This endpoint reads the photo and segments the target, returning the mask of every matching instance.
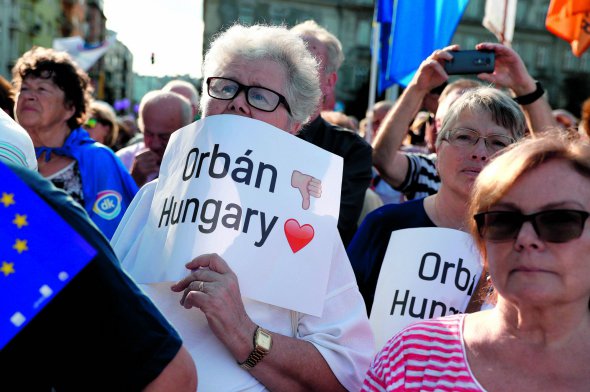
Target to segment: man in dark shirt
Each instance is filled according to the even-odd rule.
[[[178,334],[148,298],[122,270],[107,240],[89,219],[85,211],[63,192],[33,171],[8,163],[8,167],[43,199],[97,251],[96,255],[45,308],[4,347],[0,354],[0,389],[30,391],[96,390],[111,391],[156,390],[195,391],[197,381],[195,367]],[[47,262],[64,255],[47,254]],[[64,249],[68,247],[68,238],[62,238]],[[51,222],[45,222],[47,230],[52,230]]]
[[[319,147],[342,157],[343,161],[343,172],[338,229],[344,245],[347,246],[357,229],[357,222],[362,209],[366,191],[369,186],[372,176],[372,151],[371,146],[355,133],[327,122],[320,117],[321,110],[332,110],[334,101],[334,90],[337,79],[337,72],[344,58],[340,41],[333,35],[312,21],[307,21],[293,27],[291,30],[302,37],[320,64],[320,83],[323,96],[320,104],[308,123],[302,127],[297,136]]]

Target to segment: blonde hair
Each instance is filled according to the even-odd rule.
[[[103,101],[97,101],[99,100],[91,102],[89,110],[89,116],[101,120],[106,121],[110,123],[110,130],[106,136],[104,142],[105,145],[112,148],[116,144],[118,137],[119,131],[119,127],[116,115],[114,110],[111,105]]]

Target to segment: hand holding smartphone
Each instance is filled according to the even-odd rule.
[[[446,73],[450,75],[463,74],[468,74],[491,73],[494,71],[495,63],[495,53],[491,51],[466,50],[464,51],[454,51],[450,52],[454,59],[445,62],[444,67]]]

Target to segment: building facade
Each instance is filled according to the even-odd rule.
[[[0,55],[0,75],[10,80],[11,70],[17,58],[34,45],[51,47],[53,38],[60,35],[61,0],[48,0],[43,2],[28,0],[0,0]]]
[[[256,23],[281,24],[290,27],[311,18],[338,37],[342,43],[345,60],[339,72],[336,95],[338,101],[343,103],[347,112],[362,118],[365,112],[362,103],[366,106],[368,98],[368,84],[371,58],[369,45],[371,36],[373,9],[373,0],[335,0],[301,1],[261,0],[204,0],[204,50],[208,49],[212,36],[237,21],[248,25]]]
[[[0,74],[10,81],[12,67],[20,56],[34,46],[52,47],[54,38],[81,36],[89,46],[100,44],[107,37],[106,18],[103,12],[103,0],[0,0]],[[133,95],[132,53],[118,41],[107,53],[88,70],[95,90],[94,97],[111,103]]]
[[[204,0],[204,51],[208,47],[211,37],[237,21],[244,24],[262,23],[283,24],[289,27],[304,20],[313,19],[338,37],[342,42],[345,55],[345,61],[340,71],[336,94],[337,100],[342,102],[347,113],[362,118],[366,111],[370,76],[372,23],[374,2],[367,0],[319,0],[315,1],[297,0]],[[579,117],[581,101],[590,96],[590,52],[585,53],[580,59],[572,54],[569,44],[548,32],[543,24],[550,0],[518,0],[513,48],[520,54],[532,75],[543,83],[547,91],[550,102],[554,108],[566,108]],[[461,44],[462,49],[472,49],[476,43],[486,41],[497,42],[496,38],[482,26],[486,0],[471,0],[451,42]]]
[[[374,0],[203,0],[204,20],[204,50],[206,50],[212,37],[237,21],[246,24],[261,23],[282,24],[288,27],[312,18],[341,39],[346,60],[340,70],[336,93],[337,99],[345,111],[360,118],[364,117],[368,100],[371,57],[371,38]],[[89,45],[99,43],[110,33],[106,31],[102,0],[0,0],[0,74],[9,80],[11,69],[17,59],[34,45],[51,47],[54,37],[82,36]],[[569,44],[548,32],[543,25],[550,0],[519,0],[513,46],[521,55],[532,75],[545,85],[551,105],[555,108],[564,108],[579,116],[581,102],[590,95],[590,51],[577,58],[571,52]],[[95,96],[110,103],[127,97],[136,102],[148,89],[161,85],[162,80],[134,76],[132,70],[133,56],[123,43],[118,42],[89,72],[96,90]],[[452,40],[466,50],[483,41],[496,41],[495,37],[481,25],[485,7],[485,0],[471,0]],[[199,81],[190,80],[197,85]]]

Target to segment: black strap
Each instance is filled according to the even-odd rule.
[[[519,104],[522,105],[527,105],[533,103],[544,95],[545,91],[543,87],[539,81],[535,81],[536,88],[532,93],[512,98]]]

